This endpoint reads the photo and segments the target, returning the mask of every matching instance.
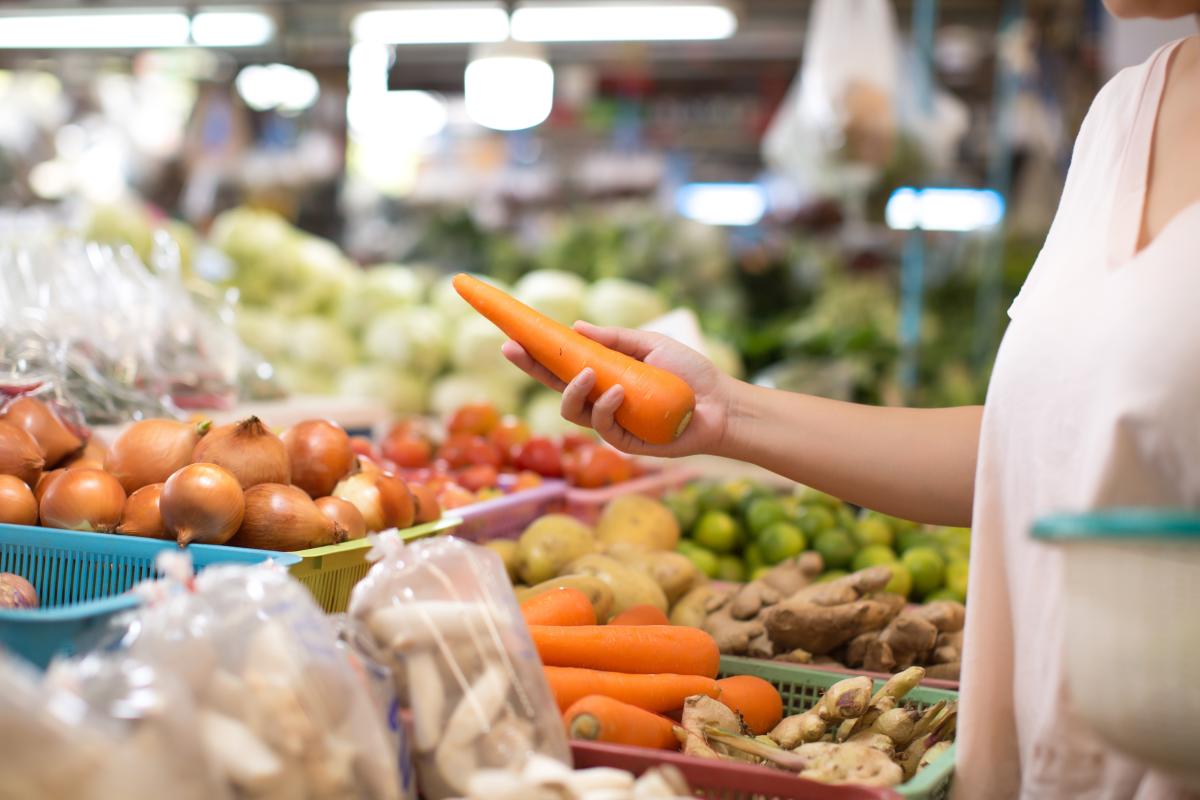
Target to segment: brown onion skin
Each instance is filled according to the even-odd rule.
[[[348,501],[338,497],[326,496],[314,501],[319,510],[328,518],[344,530],[347,540],[363,539],[366,535],[366,523],[359,509]]]
[[[94,434],[81,451],[63,461],[60,466],[69,469],[88,468],[103,469],[107,455],[108,449]]]
[[[210,544],[224,544],[232,538],[242,523],[245,509],[244,495],[236,477],[220,466],[209,463],[196,463],[183,467],[167,479],[160,497],[159,506],[167,534],[176,540],[181,547],[191,543]]]
[[[36,525],[38,521],[38,501],[28,484],[13,475],[0,475],[0,523],[23,525]]]
[[[46,527],[93,532],[112,532],[120,522],[126,499],[125,493],[120,484],[114,477],[101,470],[80,469],[65,471],[48,484],[39,505],[39,513],[41,524]]]
[[[414,499],[415,509],[415,515],[414,520],[416,524],[423,524],[435,521],[441,518],[441,509],[434,492],[423,484],[409,483],[408,487]]]
[[[406,528],[412,526],[415,512],[413,499],[405,482],[391,473],[379,471],[364,471],[346,478],[335,487],[334,495],[350,502],[362,512],[368,533],[392,528]]]
[[[0,421],[0,474],[13,475],[32,487],[36,486],[41,476],[45,461],[42,451],[36,440],[22,428],[8,422]]]
[[[41,500],[52,481],[68,470],[64,468],[59,468],[51,471],[42,473],[34,489],[35,498],[40,505]]]
[[[36,398],[25,396],[13,398],[0,412],[0,419],[23,429],[35,439],[42,453],[45,465],[52,467],[83,448],[85,442],[65,424],[51,407]]]
[[[169,539],[162,516],[160,506],[161,495],[165,484],[157,483],[145,486],[137,490],[127,498],[121,521],[115,531],[119,534],[145,538],[162,539]]]
[[[349,437],[341,427],[327,420],[316,419],[301,422],[286,431],[282,438],[289,455],[292,483],[305,491],[314,499],[330,495],[337,483],[354,469],[356,456]]]
[[[192,454],[192,461],[216,464],[233,473],[244,490],[262,483],[289,484],[291,479],[287,447],[256,417],[250,417],[245,420],[213,428],[196,446]]]
[[[282,551],[294,551],[330,545],[346,540],[346,532],[320,510],[306,492],[297,487],[274,483],[264,483],[253,486],[245,492],[245,515],[241,526],[229,543],[237,546]]]
[[[147,485],[164,482],[173,474],[193,460],[192,455],[197,443],[210,427],[210,422],[191,423],[168,419],[149,419],[133,423],[115,439],[104,460],[105,470],[118,479],[127,493],[132,493]]]
[[[24,577],[11,573],[0,573],[0,608],[9,609],[28,609],[39,608],[40,602],[35,587]]]

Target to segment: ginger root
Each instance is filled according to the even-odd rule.
[[[743,621],[735,619],[732,615],[732,603],[727,603],[707,616],[701,628],[714,638],[721,653],[732,655],[745,655],[750,648],[751,643],[764,634],[764,624],[754,620]]]

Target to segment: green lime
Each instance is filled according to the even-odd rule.
[[[857,522],[857,518],[854,512],[849,506],[843,505],[835,510],[835,516],[838,526],[848,531],[853,531]]]
[[[763,497],[753,500],[747,508],[745,518],[747,526],[752,535],[756,536],[771,525],[788,519],[788,515],[782,505],[776,499]]]
[[[739,524],[730,514],[720,511],[706,511],[700,518],[692,533],[692,538],[700,545],[719,553],[730,553],[737,549],[741,541],[741,529]]]
[[[857,571],[881,564],[890,564],[897,561],[897,557],[890,547],[880,544],[871,544],[863,548],[854,556],[851,569]]]
[[[902,554],[901,561],[909,570],[912,574],[913,584],[913,590],[916,596],[923,597],[936,590],[942,586],[945,578],[945,563],[935,548],[923,546],[917,546],[909,549]]]
[[[702,512],[715,511],[730,512],[736,508],[736,499],[728,489],[726,485],[717,483],[700,487],[699,495],[699,504]]]
[[[870,515],[857,520],[853,529],[855,538],[860,545],[865,547],[870,545],[885,546],[890,549],[894,541],[894,532],[892,526],[880,516]]]
[[[736,556],[728,555],[723,555],[718,558],[718,562],[717,573],[714,577],[718,580],[732,582],[742,582],[746,580],[746,569],[741,559]]]
[[[751,543],[743,550],[743,559],[745,566],[747,572],[752,573],[757,569],[765,565],[765,561],[760,546],[756,543]]]
[[[966,597],[947,587],[944,587],[931,593],[924,598],[924,602],[928,603],[938,601],[951,601],[965,604]]]
[[[947,563],[945,579],[946,588],[966,599],[968,591],[968,584],[969,562],[965,560],[951,560]]]
[[[837,498],[809,487],[797,486],[795,491],[795,495],[804,505],[823,506],[831,509],[836,509],[842,506],[842,501]]]
[[[814,540],[818,535],[835,527],[837,523],[833,511],[823,506],[802,506],[793,521],[810,540]]]
[[[813,548],[822,556],[825,566],[830,569],[842,569],[851,565],[856,549],[850,535],[840,530],[828,530],[815,537]]]
[[[904,531],[911,531],[920,529],[922,527],[920,523],[888,515],[879,514],[879,516],[888,522],[894,531],[897,533]]]
[[[719,560],[717,555],[706,548],[693,544],[692,546],[680,551],[685,556],[703,573],[710,578],[716,578],[719,573]]]
[[[690,531],[698,520],[700,508],[698,497],[695,492],[683,489],[664,496],[663,502],[673,513],[682,531]]]
[[[913,585],[913,579],[912,574],[904,564],[897,561],[887,565],[892,571],[892,577],[884,589],[884,591],[900,595],[906,598],[911,594]]]
[[[815,582],[820,583],[829,582],[850,574],[844,570],[838,569],[830,570],[820,575]]]
[[[798,555],[804,550],[806,543],[805,536],[799,528],[791,523],[780,521],[767,526],[761,533],[756,542],[761,550],[764,562],[769,565],[773,565]]]
[[[901,553],[917,547],[937,549],[939,544],[936,538],[930,533],[922,528],[913,530],[901,531],[897,533],[895,549]]]
[[[768,566],[760,566],[751,572],[750,577],[751,581],[757,580],[766,574],[771,571],[772,567]]]

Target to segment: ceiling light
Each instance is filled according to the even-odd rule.
[[[1003,197],[993,190],[950,188],[932,188],[918,189],[903,186],[892,193],[885,208],[885,219],[890,228],[900,230],[920,229],[924,230],[964,232],[995,227],[1004,218],[1005,206]]]
[[[30,14],[0,14],[0,48],[12,49],[147,48],[187,46],[189,38],[189,20],[185,14],[176,12],[119,12],[100,11],[87,13],[56,14],[52,13]]]
[[[260,46],[270,41],[275,33],[275,23],[273,18],[265,13],[257,11],[201,11],[193,17],[191,25],[191,35],[193,43],[202,47],[229,47]]]
[[[319,84],[311,72],[283,64],[250,65],[241,70],[235,81],[237,91],[249,107],[257,111],[276,110],[286,114],[299,112],[312,106],[319,96]]]
[[[753,225],[760,221],[766,210],[766,194],[761,186],[751,183],[694,183],[680,187],[676,195],[676,206],[679,213],[684,217],[710,225],[737,226]]]
[[[504,41],[508,36],[509,28],[508,15],[500,3],[448,4],[444,6],[400,6],[367,10],[356,15],[350,25],[355,40],[394,44],[480,43]]]
[[[554,82],[553,70],[537,47],[513,42],[506,43],[477,50],[464,75],[465,105],[468,116],[481,126],[504,131],[526,129],[540,124],[548,118],[553,104]]]
[[[726,6],[711,4],[662,5],[627,4],[623,5],[523,5],[514,12],[511,25],[513,38],[525,41],[544,41],[708,40],[729,38],[737,30],[737,18]]]
[[[350,93],[347,103],[347,121],[351,134],[357,138],[378,138],[393,143],[397,140],[418,140],[435,136],[445,128],[448,118],[448,111],[445,102],[433,94],[423,91],[407,90],[366,95]]]

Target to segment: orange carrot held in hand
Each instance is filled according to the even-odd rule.
[[[631,673],[674,673],[715,678],[719,670],[720,651],[712,636],[697,628],[653,625],[623,626],[615,625],[558,627],[530,626],[531,636],[543,663],[548,666],[575,667]]]
[[[659,749],[678,749],[679,743],[673,732],[675,725],[671,720],[637,707],[603,695],[589,695],[572,704],[563,715],[569,738]]]
[[[687,698],[696,695],[719,696],[720,690],[715,680],[701,676],[669,674],[634,674],[575,668],[546,666],[545,673],[560,710],[565,711],[582,698],[597,694],[613,698],[648,711],[668,712],[680,709]]]
[[[466,274],[457,274],[452,282],[458,293],[479,312],[525,349],[534,359],[563,381],[569,382],[588,366],[595,371],[596,381],[588,399],[594,402],[612,386],[622,385],[626,396],[615,414],[616,421],[629,432],[651,444],[668,444],[680,436],[690,422],[695,405],[695,393],[680,377],[608,348],[549,318],[494,287]]]
[[[569,587],[557,587],[530,598],[521,604],[521,612],[528,625],[577,626],[596,626],[596,618],[594,608],[586,595],[577,589]]]
[[[750,731],[756,735],[766,734],[781,721],[783,713],[783,703],[779,691],[769,682],[759,677],[748,675],[740,675],[722,679],[717,682],[721,689],[720,702],[742,715]]]
[[[671,625],[670,621],[666,614],[656,606],[643,604],[630,607],[609,621],[608,625]]]

